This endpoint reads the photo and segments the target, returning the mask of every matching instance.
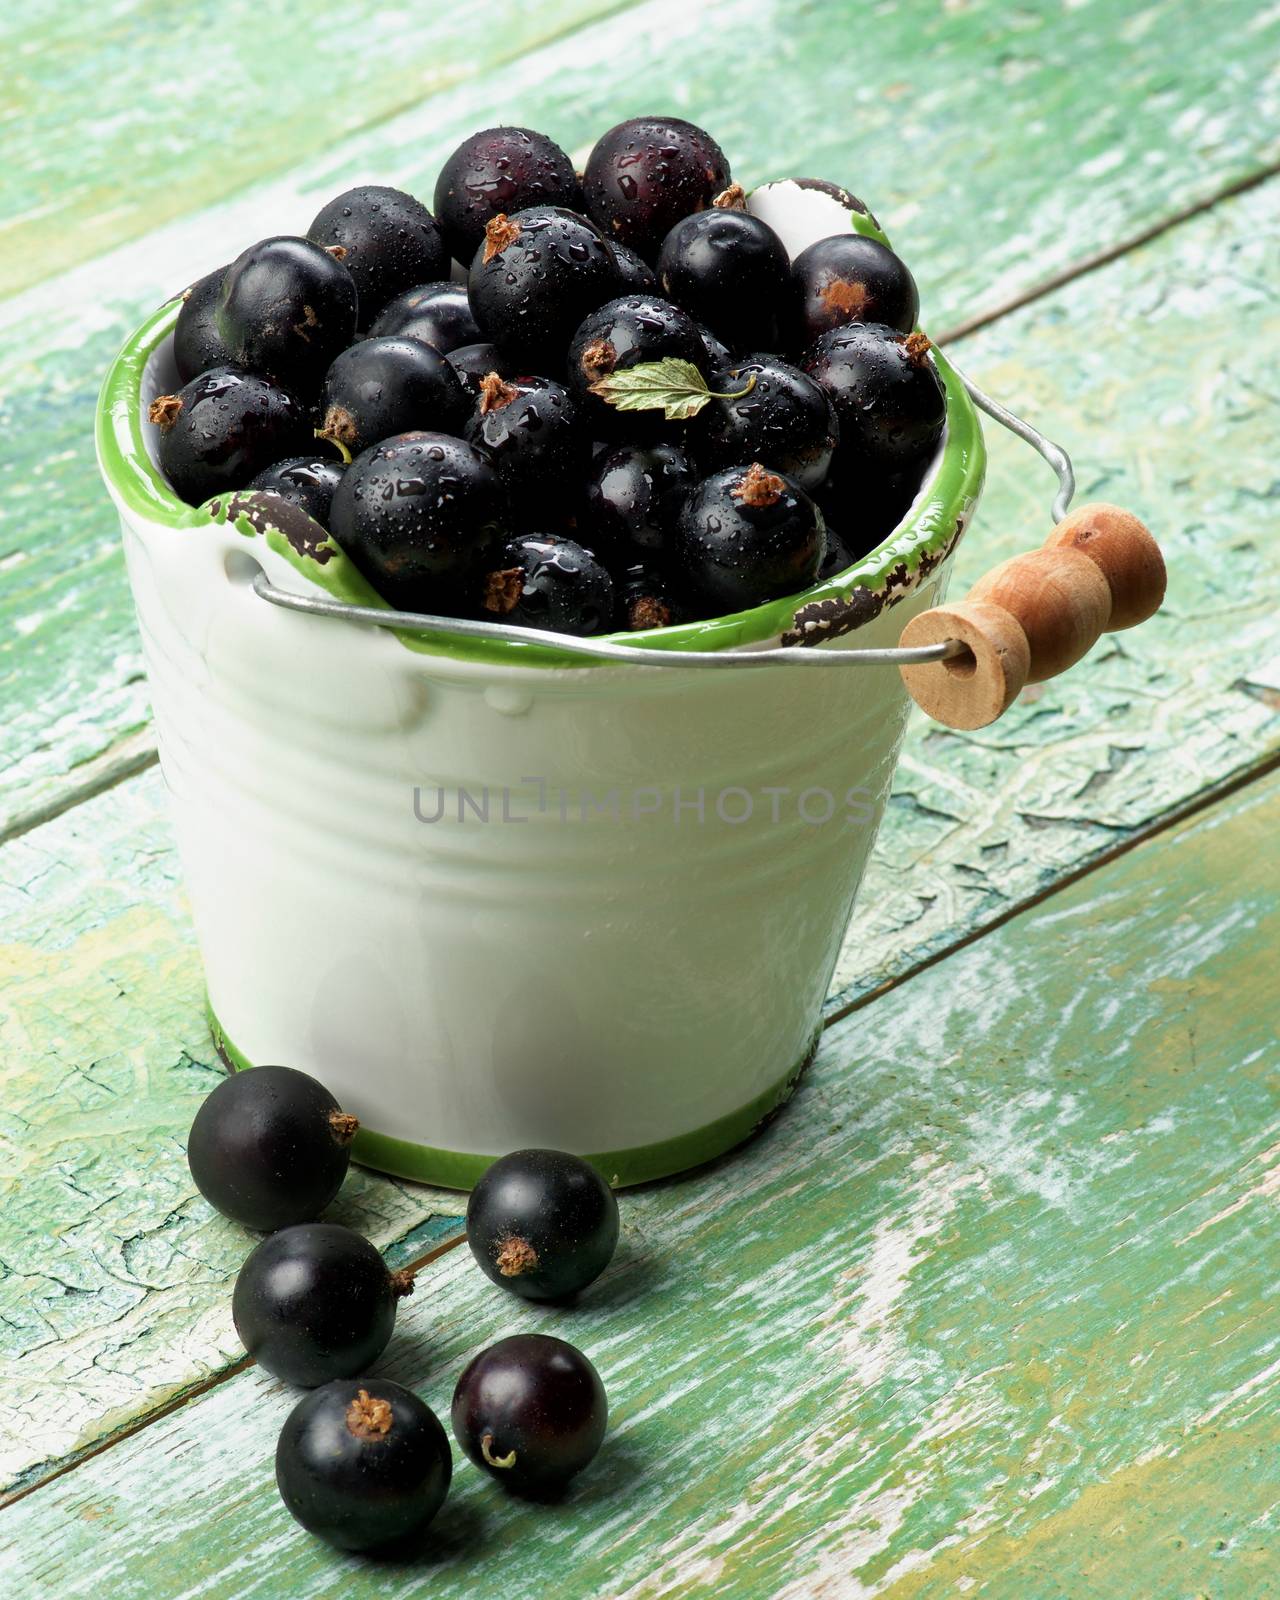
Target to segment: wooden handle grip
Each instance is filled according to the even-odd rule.
[[[1059,523],[1041,549],[1011,558],[981,578],[964,601],[925,612],[908,622],[899,639],[902,646],[917,646],[954,638],[966,643],[970,654],[943,662],[899,669],[912,698],[934,719],[952,727],[970,729],[984,726],[998,718],[1025,685],[1057,675],[1085,655],[1102,633],[1133,626],[1156,613],[1164,596],[1166,579],[1164,560],[1154,538],[1137,518],[1119,508],[1101,503],[1083,506]]]

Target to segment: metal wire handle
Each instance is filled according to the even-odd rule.
[[[854,650],[827,650],[791,647],[700,652],[643,648],[519,626],[354,605],[327,598],[279,589],[260,570],[251,584],[255,594],[274,605],[297,612],[413,632],[444,632],[482,640],[535,644],[584,657],[651,667],[743,668],[776,664],[823,666],[901,666],[930,664],[967,653],[967,646],[955,639],[925,646]],[[1051,509],[1054,524],[1065,516],[1076,488],[1073,468],[1068,452],[986,394],[951,363],[974,404],[1034,449],[1056,473],[1059,487]]]

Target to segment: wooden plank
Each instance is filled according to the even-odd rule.
[[[1280,1154],[1280,1055],[1273,1014],[1280,875],[1271,845],[1280,822],[1280,779],[1260,783],[1097,872],[834,1027],[791,1106],[757,1142],[693,1179],[625,1197],[622,1255],[581,1308],[539,1311],[504,1298],[459,1249],[435,1263],[405,1309],[387,1374],[412,1383],[444,1414],[455,1375],[476,1347],[517,1327],[556,1330],[593,1355],[612,1394],[612,1434],[590,1477],[559,1507],[508,1502],[464,1462],[429,1557],[389,1569],[335,1556],[294,1529],[275,1498],[270,1457],[290,1393],[250,1370],[29,1496],[7,1512],[8,1594],[229,1599],[324,1595],[474,1596],[749,1597],[1206,1594],[1236,1600],[1273,1593],[1280,1498],[1275,1228]]]
[[[93,1445],[130,1420],[205,1380],[242,1355],[230,1321],[228,1286],[255,1237],[213,1214],[194,1190],[184,1159],[185,1135],[196,1107],[223,1072],[201,1020],[202,981],[155,774],[0,850],[0,1147],[0,1483],[7,1485]],[[355,1169],[330,1213],[412,1259],[455,1228],[459,1200]]]
[[[423,188],[455,140],[496,115],[549,127],[579,154],[614,117],[662,103],[703,119],[720,134],[748,182],[801,169],[841,178],[870,197],[920,277],[930,325],[952,325],[1275,158],[1280,88],[1268,67],[1280,34],[1280,16],[1243,0],[1223,0],[1207,30],[1197,0],[1173,0],[1117,21],[1102,8],[1038,0],[1012,10],[995,0],[922,11],[905,0],[876,6],[874,25],[862,26],[860,7],[728,0],[711,10],[679,0],[653,0],[345,138],[283,176],[148,232],[0,305],[0,384],[11,448],[0,461],[0,693],[7,710],[0,732],[0,833],[45,817],[128,766],[147,703],[113,518],[93,468],[90,421],[99,375],[127,329],[152,305],[256,235],[304,226],[320,200],[344,184],[368,177]],[[63,118],[89,173],[95,173],[99,87]],[[142,174],[162,177],[166,194],[187,194],[186,167],[218,144],[193,140]],[[94,193],[117,181],[115,164],[85,181]],[[346,53],[359,28],[330,30]],[[1089,316],[1124,311],[1089,299]],[[263,161],[286,163],[264,136]],[[199,94],[220,92],[214,73]]]

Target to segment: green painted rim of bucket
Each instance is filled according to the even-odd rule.
[[[797,611],[821,602],[847,603],[856,590],[878,603],[857,606],[857,615],[873,616],[890,590],[897,599],[944,558],[967,523],[981,491],[987,459],[978,416],[959,377],[939,350],[933,356],[946,391],[948,428],[944,449],[925,488],[904,521],[876,548],[844,572],[801,593],[735,614],[641,632],[606,635],[604,639],[639,649],[713,651],[773,641],[792,629]],[[140,387],[147,359],[172,330],[182,303],[173,300],[159,308],[132,333],[106,374],[97,407],[95,434],[100,468],[118,503],[131,513],[176,530],[206,528],[216,512],[179,501],[151,461],[144,442]],[[448,632],[410,633],[388,628],[412,652],[500,665],[598,670],[611,663],[591,662],[548,645],[471,638]],[[348,603],[391,609],[331,539],[319,549],[320,560],[297,552],[280,530],[257,531],[241,516],[234,526],[248,538],[264,537],[269,547],[330,596]]]
[[[649,1145],[589,1155],[585,1157],[614,1188],[627,1187],[685,1172],[724,1154],[750,1137],[790,1098],[799,1077],[816,1050],[818,1032],[808,1050],[785,1077],[732,1113],[685,1134]],[[472,1189],[489,1165],[503,1153],[479,1154],[442,1150],[361,1127],[352,1145],[353,1160],[387,1174],[443,1188],[466,1191]],[[229,1040],[210,1003],[205,1002],[213,1043],[233,1071],[251,1070],[255,1065]]]

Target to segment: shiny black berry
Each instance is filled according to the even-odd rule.
[[[840,574],[853,565],[859,557],[847,541],[828,524],[826,528],[825,545],[817,577],[819,581],[824,581]]]
[[[533,206],[560,206],[579,212],[583,206],[578,178],[567,154],[546,135],[521,127],[498,127],[475,132],[454,151],[442,166],[435,189],[434,206],[451,254],[462,266],[469,266],[492,217],[500,213],[511,214]]]
[[[304,238],[285,236],[266,239],[249,247],[226,268],[216,313],[216,328],[235,361],[270,375],[306,398],[313,394],[333,358],[351,342],[356,330],[357,290],[351,274],[344,265],[320,246]]]
[[[510,1153],[491,1164],[473,1189],[467,1207],[467,1241],[476,1261],[491,1280],[525,1299],[543,1301],[566,1299],[593,1282],[612,1259],[619,1236],[619,1214],[615,1194],[593,1166],[579,1157],[561,1151],[533,1148]]]
[[[705,348],[695,324],[685,311],[656,295],[629,295],[610,300],[586,317],[575,330],[568,350],[567,383],[584,407],[588,423],[597,438],[657,439],[679,433],[680,425],[667,422],[661,410],[620,412],[593,391],[593,386],[614,373],[672,356],[702,369],[706,362]]]
[[[247,486],[253,477],[280,458],[301,453],[314,445],[313,430],[305,410],[292,394],[269,378],[236,366],[219,366],[198,375],[175,394],[160,396],[149,405],[148,418],[159,430],[158,459],[161,470],[180,499],[196,505],[220,491]]]
[[[920,487],[921,471],[916,467],[897,473],[889,473],[838,453],[826,482],[815,495],[831,533],[833,527],[841,544],[857,559],[871,551],[896,529],[906,515]]]
[[[411,195],[390,187],[366,185],[343,192],[325,205],[317,214],[307,231],[307,238],[335,253],[351,274],[358,292],[358,322],[367,327],[391,297],[415,286],[443,277],[448,271],[448,252],[440,229],[430,211]]]
[[[506,541],[482,585],[482,617],[515,625],[584,636],[607,631],[612,625],[616,605],[612,578],[601,562],[578,542],[562,535],[532,533]]]
[[[636,251],[616,240],[612,240],[613,248],[618,270],[618,288],[616,292],[622,294],[640,293],[645,294],[658,294],[658,280],[654,269]]]
[[[725,343],[721,340],[704,324],[698,324],[699,335],[705,351],[706,360],[703,371],[710,374],[721,371],[733,365],[734,356]]]
[[[566,505],[575,492],[591,460],[591,439],[583,423],[580,406],[561,384],[549,378],[525,375],[507,380],[492,372],[482,382],[480,396],[464,432],[466,440],[486,452],[506,490],[513,513],[525,505],[535,518],[548,508]]]
[[[605,1390],[596,1369],[580,1350],[556,1338],[537,1333],[506,1337],[476,1356],[461,1374],[454,1393],[450,1416],[455,1438],[470,1460],[514,1493],[537,1497],[555,1495],[597,1455],[606,1431],[608,1412]]]
[[[543,205],[492,218],[473,259],[468,280],[469,300],[483,336],[499,345],[533,370],[554,373],[562,368],[565,346],[582,319],[618,291],[617,263],[612,250],[592,223],[575,212]]]
[[[504,516],[504,493],[491,463],[471,445],[441,433],[414,431],[391,437],[365,451],[351,464],[333,498],[329,527],[338,543],[378,591],[397,608],[453,616],[472,604],[474,586],[495,544]]]
[[[928,353],[931,347],[923,333],[904,335],[882,324],[856,323],[822,334],[806,353],[800,365],[832,398],[840,425],[841,457],[851,462],[895,473],[920,462],[935,448],[945,425],[945,391]]]
[[[912,275],[900,258],[880,241],[852,232],[819,240],[800,253],[790,267],[790,311],[786,333],[790,348],[802,350],[823,333],[853,322],[880,323],[907,334],[915,325],[919,310],[918,290]]]
[[[665,443],[649,445],[624,445],[606,450],[594,459],[585,489],[584,538],[607,562],[624,564],[659,556],[667,548],[685,496],[697,479],[689,455],[681,446]]]
[[[615,589],[618,599],[617,627],[626,631],[645,631],[669,626],[684,620],[684,611],[675,596],[675,589],[664,568],[652,562],[634,562],[615,573]]]
[[[459,433],[469,412],[467,397],[454,369],[436,349],[415,338],[400,336],[370,337],[341,351],[329,368],[321,388],[319,406],[322,425],[319,435],[354,455],[391,436],[416,428],[452,434]]]
[[[330,1382],[301,1399],[284,1423],[277,1446],[275,1464],[277,1486],[285,1507],[301,1526],[337,1549],[368,1552],[409,1548],[425,1530],[443,1504],[452,1480],[452,1456],[446,1432],[432,1410],[414,1393],[387,1379],[363,1377]]]
[[[479,402],[483,380],[493,372],[503,379],[519,376],[519,365],[499,350],[497,346],[487,341],[479,341],[448,351],[446,358],[457,375],[472,406]]]
[[[332,496],[346,468],[341,461],[302,455],[279,461],[257,475],[248,486],[252,490],[265,491],[303,510],[323,528],[327,527]]]
[[[388,302],[367,329],[370,337],[390,336],[411,337],[432,345],[440,354],[447,354],[459,347],[480,340],[481,335],[470,306],[466,286],[446,279],[422,284],[399,294]]]
[[[678,118],[640,117],[622,122],[601,136],[588,157],[583,180],[586,211],[610,239],[616,239],[652,262],[668,231],[685,216],[706,209],[730,184],[729,164],[718,144],[703,129]]]
[[[734,612],[804,589],[816,580],[825,548],[823,515],[815,503],[794,481],[754,463],[724,470],[703,481],[687,498],[677,524],[675,543],[676,571],[683,575],[709,615]]]
[[[249,1355],[274,1376],[301,1387],[312,1387],[361,1372],[378,1360],[393,1333],[398,1299],[414,1290],[411,1274],[389,1272],[378,1250],[361,1235],[341,1225],[311,1222],[284,1228],[262,1240],[242,1265],[234,1286],[232,1308],[236,1332]]]
[[[224,266],[200,279],[186,291],[174,326],[173,353],[180,381],[184,383],[212,367],[229,363],[232,358],[216,327],[215,317],[223,277],[226,270]]]
[[[784,473],[811,494],[826,478],[840,436],[833,403],[822,387],[804,372],[774,356],[757,353],[716,374],[713,388],[734,398],[713,397],[690,423],[688,443],[704,472],[757,461],[773,471]]]
[[[738,209],[716,207],[682,218],[666,235],[656,264],[662,294],[684,308],[734,350],[777,348],[779,311],[785,306],[790,267],[788,254],[780,238],[764,221]]]
[[[193,1179],[204,1198],[220,1213],[250,1228],[268,1231],[316,1218],[337,1194],[349,1167],[350,1144],[358,1126],[356,1118],[343,1112],[330,1092],[309,1074],[283,1066],[265,1066],[229,1075],[210,1092],[197,1111],[188,1139],[187,1158]]]

